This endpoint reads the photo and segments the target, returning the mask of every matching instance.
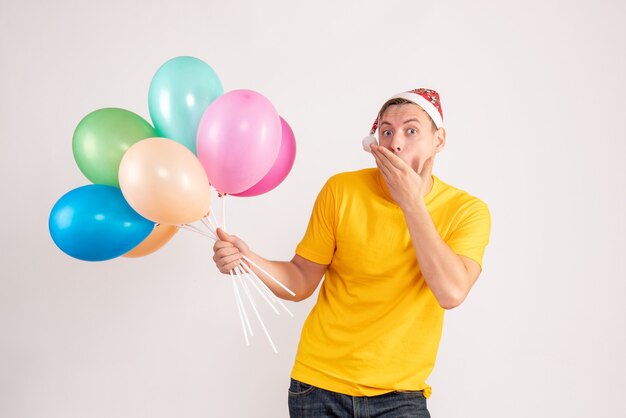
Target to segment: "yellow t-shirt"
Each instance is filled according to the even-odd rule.
[[[378,170],[373,168],[332,176],[322,189],[316,201],[306,233],[296,250],[297,255],[316,263],[329,265],[316,303],[304,324],[292,374],[293,378],[321,388],[354,396],[373,396],[396,390],[423,390],[426,397],[432,392],[426,381],[433,368],[441,335],[444,313],[421,274],[403,213],[389,194]],[[484,251],[489,239],[490,217],[487,206],[480,200],[433,177],[433,187],[424,199],[430,214],[441,237],[455,253],[471,258],[481,264]]]

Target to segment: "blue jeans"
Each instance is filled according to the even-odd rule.
[[[426,400],[421,391],[414,391],[406,392],[396,391],[372,397],[362,396],[350,396],[326,390],[306,384],[295,379],[291,379],[288,395],[289,412],[291,418],[324,418],[328,417],[347,418],[431,418],[427,409]]]

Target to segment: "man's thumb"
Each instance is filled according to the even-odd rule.
[[[228,234],[221,228],[217,228],[217,230],[216,230],[218,238],[223,241],[232,242],[235,240],[234,237]]]

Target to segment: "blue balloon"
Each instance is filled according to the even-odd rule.
[[[154,227],[154,223],[144,218],[132,209],[123,196],[119,188],[106,185],[88,185],[74,189],[62,196],[52,208],[49,219],[49,231],[54,242],[63,252],[77,259],[88,261],[101,261],[111,259],[123,255],[138,245],[150,234]]]
[[[222,84],[215,71],[207,64],[201,60],[190,56],[181,56],[169,60],[160,67],[150,82],[148,101],[150,115],[159,136],[171,139],[184,145],[196,155],[196,136],[199,123],[207,107],[217,98],[224,93]]]

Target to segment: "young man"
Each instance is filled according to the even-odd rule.
[[[425,403],[432,391],[425,381],[433,368],[441,335],[444,311],[458,306],[466,297],[481,272],[482,256],[489,239],[490,217],[487,206],[480,200],[439,180],[431,171],[436,155],[444,149],[446,138],[439,95],[433,90],[417,89],[394,96],[383,105],[370,134],[379,130],[379,146],[371,137],[369,147],[378,168],[338,174],[330,178],[317,198],[306,233],[290,262],[268,261],[251,251],[241,239],[218,230],[219,240],[214,247],[214,259],[221,272],[226,273],[239,264],[243,254],[284,282],[297,296],[293,298],[268,279],[267,284],[278,297],[299,301],[311,295],[325,275],[317,301],[303,327],[289,390],[289,408],[291,417],[430,417]]]

